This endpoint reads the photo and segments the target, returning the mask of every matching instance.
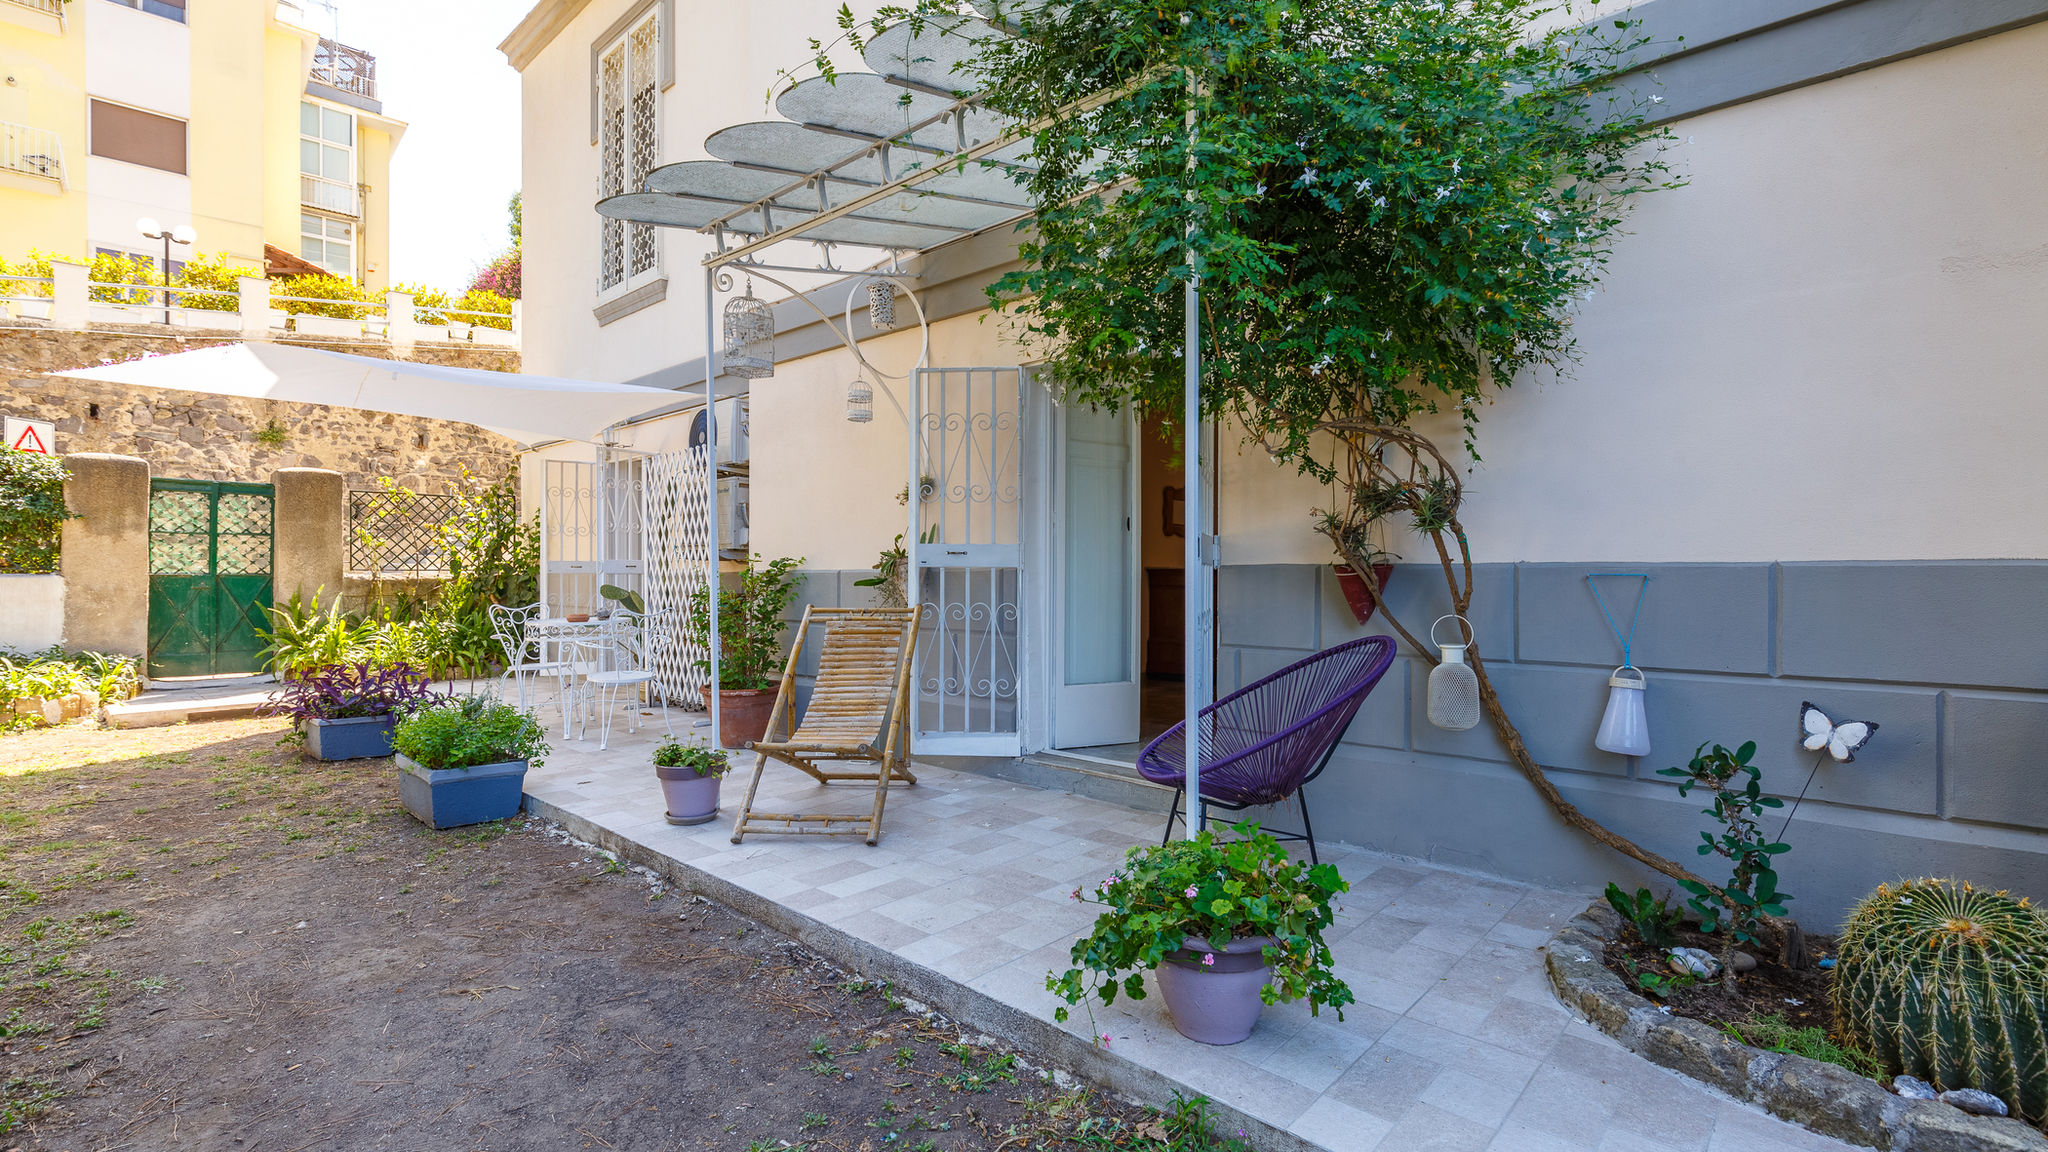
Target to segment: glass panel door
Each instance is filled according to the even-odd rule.
[[[1058,550],[1060,661],[1053,720],[1054,746],[1072,748],[1126,743],[1137,740],[1139,726],[1137,652],[1137,562],[1134,523],[1134,428],[1128,414],[1075,406],[1061,411],[1055,529]]]

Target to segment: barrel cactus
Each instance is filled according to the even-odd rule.
[[[1832,997],[1843,1039],[1876,1055],[1893,1072],[1914,1075],[1942,1089],[1977,1088],[2001,1097],[2016,1115],[2040,1126],[2048,1116],[2048,919],[2027,900],[1945,879],[1919,879],[1881,886],[1856,906],[1842,932]]]

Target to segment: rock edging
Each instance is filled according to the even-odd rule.
[[[1606,944],[1619,934],[1619,916],[1598,900],[1566,926],[1546,947],[1546,969],[1555,994],[1570,1008],[1635,1053],[1819,1133],[1891,1152],[2045,1152],[2048,1137],[2020,1120],[1973,1116],[1941,1102],[1898,1097],[1873,1081],[1832,1064],[1748,1046],[1706,1024],[1666,1013],[1632,990],[1603,963]]]

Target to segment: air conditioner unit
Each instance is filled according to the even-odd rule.
[[[717,401],[715,405],[718,445],[717,462],[721,464],[744,464],[749,460],[748,438],[749,409],[745,398],[735,397]],[[688,444],[693,448],[702,446],[705,441],[705,415],[700,409],[693,418]]]
[[[719,547],[721,551],[746,550],[750,544],[749,517],[749,483],[745,477],[725,477],[718,481],[718,515]]]

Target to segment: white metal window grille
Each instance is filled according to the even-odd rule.
[[[599,193],[601,197],[639,190],[649,172],[656,166],[660,43],[659,9],[652,9],[600,53],[597,72],[600,158]],[[601,223],[599,293],[610,291],[659,266],[657,232],[653,225],[631,224],[608,218]]]
[[[912,547],[917,593],[924,615],[917,656],[917,724],[919,749],[936,754],[997,754],[1015,750],[1018,740],[1022,552],[1021,431],[1024,372],[1017,368],[928,369],[919,373],[916,423],[921,432],[931,483],[916,493],[920,541]]]

